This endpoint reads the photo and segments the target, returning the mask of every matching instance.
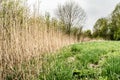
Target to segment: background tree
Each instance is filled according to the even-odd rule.
[[[80,39],[81,34],[82,36],[82,27],[74,27],[72,28],[71,29],[71,33],[77,40],[78,42]]]
[[[120,3],[118,3],[111,15],[111,19],[110,28],[110,33],[111,39],[118,40],[120,40]]]
[[[85,31],[84,31],[83,35],[86,37],[92,38],[92,35],[91,30],[87,30]]]
[[[101,37],[106,38],[107,37],[108,29],[108,25],[107,27],[108,23],[106,18],[101,18],[97,20],[94,26],[93,32],[93,36],[96,37]]]
[[[82,27],[84,23],[86,16],[85,12],[84,11],[79,5],[74,2],[70,1],[71,2],[67,2],[63,5],[59,5],[57,9],[56,10],[56,14],[59,19],[62,23],[63,25],[64,23],[65,31],[66,33],[70,35],[71,29],[71,27]]]
[[[120,40],[120,4],[119,2],[111,14],[109,18],[110,19],[102,18],[98,19],[94,26],[93,35],[95,37],[101,37],[105,39],[116,40]]]

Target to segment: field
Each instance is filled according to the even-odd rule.
[[[116,41],[99,41],[95,42],[85,42],[77,44],[74,44],[67,47],[62,48],[61,50],[56,53],[52,55],[48,55],[46,57],[45,55],[43,68],[39,76],[39,79],[42,80],[119,80],[120,78],[120,46],[120,42]]]
[[[29,0],[0,0],[0,80],[120,80],[120,42],[116,40],[120,40],[120,17],[118,13],[120,12],[120,6],[117,7],[111,16],[110,20],[105,19],[101,19],[94,25],[97,27],[93,27],[93,30],[84,30],[84,22],[87,16],[83,9],[78,7],[80,5],[74,5],[74,2],[68,3],[66,1],[65,6],[58,6],[58,10],[55,10],[56,17],[52,17],[51,13],[45,11],[44,15],[40,10],[41,0],[36,0],[36,3],[29,5]]]

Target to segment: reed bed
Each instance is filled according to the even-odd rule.
[[[0,4],[1,4],[0,15],[1,16],[0,19],[0,80],[38,80],[40,74],[39,74],[42,70],[42,64],[44,64],[43,59],[44,59],[44,55],[49,55],[63,47],[73,43],[77,40],[72,38],[74,37],[70,37],[66,35],[59,30],[56,30],[56,27],[54,26],[50,23],[50,28],[48,31],[48,26],[47,26],[43,17],[37,15],[37,18],[35,14],[31,16],[29,13],[30,13],[27,6],[26,8],[26,2],[23,2],[19,0],[2,0]]]

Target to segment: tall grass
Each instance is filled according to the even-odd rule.
[[[51,24],[50,23],[50,28],[48,32],[47,26],[43,17],[36,15],[37,14],[32,15],[28,14],[30,13],[26,3],[27,3],[26,1],[18,0],[2,0],[0,4],[1,9],[0,10],[0,80],[35,80],[39,78],[39,74],[42,70],[42,64],[45,64],[42,61],[44,55],[55,51],[59,49],[64,46],[68,45],[75,42],[75,41],[71,36],[70,38],[66,35],[62,33],[61,32],[61,31],[55,29],[55,27]],[[35,14],[38,11],[34,11]]]

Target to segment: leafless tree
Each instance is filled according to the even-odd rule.
[[[71,30],[71,27],[82,27],[84,23],[86,18],[86,14],[83,9],[79,6],[80,5],[72,1],[68,1],[70,2],[67,2],[63,5],[59,5],[56,10],[55,12],[59,20],[62,21],[63,24],[65,25],[66,33],[70,34]]]

